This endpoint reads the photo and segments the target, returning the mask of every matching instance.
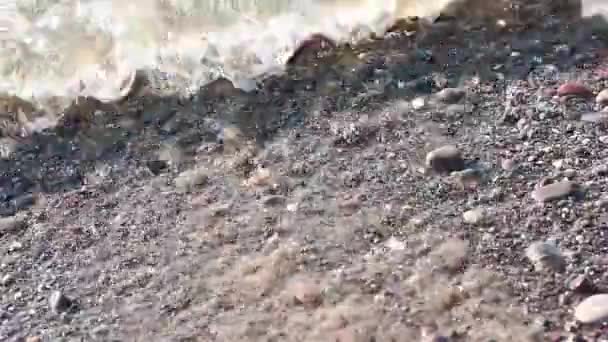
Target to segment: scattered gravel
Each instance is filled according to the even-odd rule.
[[[158,95],[157,88],[128,99],[114,112],[108,110],[85,120],[64,120],[60,126],[20,140],[0,143],[0,340],[5,341],[477,341],[606,341],[607,275],[608,178],[604,102],[606,45],[589,22],[573,19],[552,1],[505,1],[519,12],[503,13],[503,2],[478,1],[454,8],[457,20],[441,20],[422,34],[391,33],[386,38],[312,54],[308,63],[295,57],[286,75],[276,75],[259,82],[259,89],[245,94],[221,80],[204,88],[192,98]],[[475,17],[464,23],[461,13]],[[480,9],[477,19],[470,9]]]

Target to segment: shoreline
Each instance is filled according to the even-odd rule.
[[[604,322],[608,313],[589,309],[588,298],[596,299],[602,308],[608,280],[605,270],[607,175],[606,122],[608,78],[607,42],[594,36],[587,21],[569,22],[557,20],[494,28],[447,21],[419,37],[397,34],[365,44],[330,48],[317,55],[319,43],[294,58],[286,73],[265,79],[255,92],[243,92],[224,79],[208,85],[193,97],[165,96],[154,79],[113,109],[99,110],[95,102],[84,112],[97,113],[84,120],[75,111],[74,120],[26,138],[11,151],[6,140],[0,140],[0,256],[0,339],[11,341],[101,340],[198,341],[511,341],[600,341],[608,337]]]

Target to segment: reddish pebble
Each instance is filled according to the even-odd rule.
[[[308,58],[312,54],[328,48],[336,48],[337,46],[336,42],[324,35],[320,34],[313,34],[311,37],[301,42],[297,48],[288,60],[287,65],[301,64],[299,63]]]
[[[561,85],[557,90],[557,96],[574,96],[587,97],[592,95],[592,91],[588,88],[578,83],[573,82],[569,82]]]

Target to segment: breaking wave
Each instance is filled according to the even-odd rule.
[[[42,99],[46,97],[75,98],[79,96],[91,96],[106,102],[122,97],[135,70],[152,68],[184,80],[184,91],[197,88],[221,76],[232,80],[237,86],[246,90],[252,87],[252,80],[269,73],[280,72],[286,59],[302,40],[315,33],[321,33],[337,42],[361,38],[372,32],[381,33],[400,15],[435,14],[448,0],[437,1],[432,9],[418,1],[324,0],[235,0],[132,0],[128,1],[106,0],[13,0],[0,3],[0,92],[28,100]]]

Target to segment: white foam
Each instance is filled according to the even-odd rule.
[[[78,96],[92,96],[108,102],[124,95],[123,81],[132,75],[134,70],[150,68],[181,75],[185,80],[183,91],[194,90],[222,75],[243,88],[251,88],[251,80],[269,73],[281,72],[286,59],[295,49],[298,43],[315,33],[321,33],[337,41],[354,40],[356,31],[383,32],[398,15],[418,15],[413,10],[428,15],[436,14],[448,1],[442,0],[429,4],[415,0],[266,0],[254,1],[204,0],[23,0],[10,2],[5,0],[0,7],[0,28],[3,24],[7,31],[0,36],[0,92],[34,101],[52,97],[72,99]]]
[[[608,19],[608,3],[603,0],[581,0],[582,14],[584,17],[601,16],[605,19]]]

